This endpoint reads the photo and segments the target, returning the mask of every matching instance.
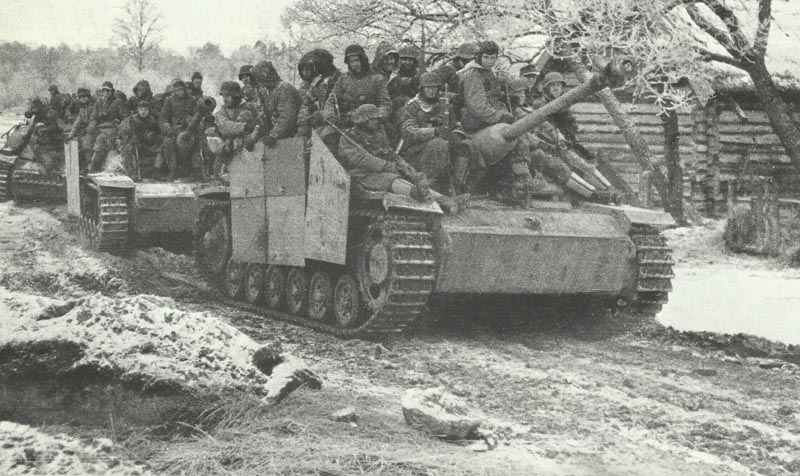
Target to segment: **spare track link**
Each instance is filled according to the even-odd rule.
[[[7,201],[10,197],[10,184],[12,168],[12,164],[0,161],[0,202]]]
[[[636,308],[653,313],[659,312],[661,308],[668,300],[668,295],[672,290],[671,280],[674,276],[673,269],[674,262],[671,255],[671,249],[667,246],[666,241],[656,228],[650,226],[633,224],[629,234],[636,247],[638,266],[638,273],[636,285],[636,297],[633,303]]]
[[[15,200],[45,201],[49,202],[66,201],[66,182],[64,177],[58,176],[46,176],[36,173],[27,172],[18,170],[13,176],[13,196]]]
[[[127,248],[129,240],[129,224],[130,216],[129,212],[130,202],[128,195],[128,191],[114,188],[101,187],[95,204],[96,208],[96,217],[83,215],[81,219],[81,227],[83,235],[87,238],[92,248],[99,251],[121,251]]]
[[[401,333],[415,320],[424,313],[435,284],[437,267],[436,253],[431,222],[419,216],[393,215],[377,212],[355,211],[350,218],[360,218],[371,224],[379,220],[385,224],[384,228],[390,235],[391,250],[390,255],[394,260],[391,277],[393,293],[388,297],[387,302],[381,309],[372,311],[365,321],[356,328],[344,328],[324,322],[314,321],[287,313],[224,297],[223,302],[232,307],[274,319],[301,325],[345,339],[358,338],[380,338]],[[205,200],[205,207],[217,207],[226,209],[229,214],[230,202],[222,200]],[[223,289],[221,276],[206,276],[205,277],[210,286],[219,290]],[[354,273],[352,269],[347,270]]]

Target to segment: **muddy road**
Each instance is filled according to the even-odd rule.
[[[33,296],[76,297],[96,293],[120,297],[141,293],[169,296],[184,310],[206,310],[262,342],[280,340],[286,349],[308,361],[325,378],[322,391],[300,391],[277,408],[233,425],[163,440],[145,432],[118,434],[107,428],[47,426],[44,431],[110,437],[127,448],[131,458],[146,460],[156,472],[198,474],[549,474],[800,475],[800,349],[788,344],[797,343],[797,324],[783,308],[795,308],[797,274],[776,262],[729,256],[719,246],[720,225],[669,232],[676,251],[678,278],[695,279],[687,290],[676,283],[677,295],[658,320],[679,330],[623,314],[591,318],[531,314],[499,308],[442,313],[442,323],[418,326],[409,334],[385,342],[345,341],[219,305],[213,293],[188,284],[198,281],[191,258],[152,247],[120,256],[84,251],[77,240],[77,222],[67,217],[62,206],[43,209],[2,204],[0,210],[0,287]],[[446,443],[423,435],[405,425],[399,403],[403,390],[414,387],[442,387],[466,400],[501,441],[492,452],[474,442]],[[740,294],[735,302],[717,301],[738,290],[719,275],[728,271],[767,281],[747,294],[753,298],[780,302],[772,307],[754,304]],[[347,425],[330,421],[327,415],[345,406],[356,406],[359,424]],[[693,332],[681,331],[764,332],[763,337]],[[718,317],[732,308],[740,311],[728,326]],[[703,285],[722,279],[712,291],[704,292]],[[760,311],[760,324],[754,325],[748,315]]]

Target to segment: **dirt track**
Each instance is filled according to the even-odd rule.
[[[300,391],[272,413],[252,419],[260,425],[258,431],[215,433],[157,443],[104,430],[72,428],[68,432],[108,435],[127,446],[131,455],[148,459],[157,471],[215,474],[214,467],[237,474],[267,474],[263,471],[302,474],[496,474],[722,474],[800,475],[800,349],[756,339],[680,333],[651,322],[640,323],[623,316],[599,322],[545,320],[511,315],[499,309],[485,311],[480,320],[455,318],[435,326],[422,326],[408,336],[380,344],[362,341],[343,341],[280,322],[273,322],[215,304],[212,293],[198,291],[169,277],[178,274],[194,280],[191,258],[152,248],[121,257],[82,251],[74,235],[75,225],[59,206],[46,210],[15,207],[0,203],[0,287],[33,295],[74,297],[96,292],[119,297],[135,292],[172,296],[183,309],[211,311],[259,340],[281,339],[286,349],[310,362],[326,380],[322,391]],[[417,387],[443,386],[464,398],[485,417],[486,427],[500,435],[501,445],[490,453],[425,437],[405,426],[398,403],[403,389]],[[355,405],[361,419],[356,428],[327,420],[326,415],[346,405]],[[704,266],[697,260],[678,256],[686,267],[696,271]],[[771,265],[760,271],[780,280],[785,274]],[[239,448],[237,464],[224,464],[232,448]],[[280,447],[265,450],[263,437]],[[287,431],[287,421],[303,429]]]

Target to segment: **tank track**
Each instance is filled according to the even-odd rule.
[[[12,165],[5,162],[0,161],[0,202],[7,201],[11,197],[10,182],[12,169]]]
[[[666,241],[656,228],[650,226],[633,224],[628,235],[635,244],[638,264],[638,272],[636,284],[636,297],[631,303],[638,311],[655,314],[660,311],[662,307],[668,300],[668,296],[672,289],[671,281],[674,277],[673,268],[674,262],[671,255],[671,249],[667,246]]]
[[[304,326],[342,338],[381,338],[403,332],[421,315],[426,312],[429,299],[435,285],[437,265],[432,223],[419,216],[389,215],[380,212],[356,211],[351,214],[351,218],[371,224],[380,221],[388,234],[391,247],[389,253],[393,260],[389,278],[391,292],[380,309],[372,309],[365,320],[358,327],[344,328],[330,323],[311,320],[304,317],[225,297],[222,302],[232,307],[270,318]],[[208,215],[213,208],[229,211],[230,202],[222,200],[207,200],[199,216]],[[217,289],[225,288],[221,276],[202,273],[210,286]],[[357,274],[348,263],[347,271]]]
[[[94,212],[90,216],[85,209],[82,213],[80,226],[82,236],[87,240],[91,248],[98,251],[121,251],[127,248],[129,240],[129,213],[130,201],[127,190],[101,187],[96,200],[93,204]]]
[[[17,170],[13,175],[13,196],[15,200],[21,201],[28,200],[53,202],[66,201],[66,181],[64,177],[58,176],[57,177],[45,176],[40,174],[21,171]]]

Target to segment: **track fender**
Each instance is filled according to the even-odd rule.
[[[659,229],[663,229],[676,226],[676,222],[670,214],[661,210],[648,209],[624,205],[615,206],[586,203],[581,205],[581,208],[613,215],[623,223],[628,229],[632,225],[647,225]]]
[[[94,184],[99,187],[123,189],[133,189],[135,185],[134,181],[128,176],[116,174],[88,174],[87,181]]]

